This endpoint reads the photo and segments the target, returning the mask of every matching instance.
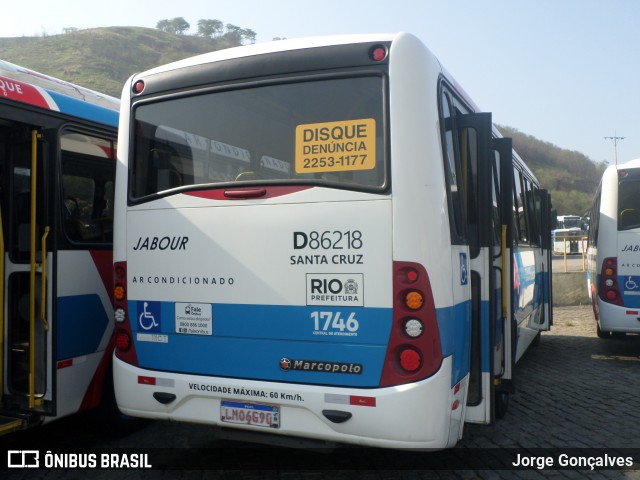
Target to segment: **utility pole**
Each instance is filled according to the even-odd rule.
[[[617,136],[615,130],[614,132],[614,136],[608,137],[604,137],[604,139],[611,140],[613,144],[614,159],[614,163],[617,167],[617,145],[619,141],[624,139],[627,137],[621,137]]]

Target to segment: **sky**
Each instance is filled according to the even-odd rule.
[[[62,34],[65,28],[81,29],[112,26],[137,26],[154,28],[159,20],[183,17],[192,27],[186,33],[196,34],[199,19],[217,19],[255,32],[257,42],[271,41],[275,37],[293,38],[333,34],[410,32],[421,39],[483,111],[492,111],[494,123],[508,126],[564,149],[579,151],[595,162],[622,163],[640,156],[640,0],[626,0],[273,0],[110,0],[99,3],[76,0],[30,0],[27,4],[17,1],[5,1],[0,9],[0,38]]]

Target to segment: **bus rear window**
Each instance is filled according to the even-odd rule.
[[[634,175],[635,178],[631,178],[620,181],[618,195],[618,230],[627,230],[640,228],[640,179],[638,175]]]
[[[310,183],[357,190],[380,190],[386,186],[383,108],[384,102],[383,78],[379,76],[363,76],[215,91],[141,104],[135,110],[135,133],[130,196],[134,200],[179,188],[215,188],[224,184],[246,182],[263,184],[274,183]]]

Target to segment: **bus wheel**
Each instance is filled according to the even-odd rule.
[[[600,326],[597,324],[596,323],[597,328],[597,332],[596,332],[598,337],[603,339],[607,339],[611,338],[611,332],[606,332],[601,330]]]
[[[509,393],[507,392],[498,391],[495,395],[495,416],[498,420],[504,417],[508,409],[509,399]]]

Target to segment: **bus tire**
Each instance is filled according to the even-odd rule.
[[[504,417],[507,412],[509,403],[509,392],[497,391],[495,395],[495,415],[496,419],[500,419]]]
[[[596,332],[598,337],[602,339],[610,339],[611,337],[611,332],[603,331],[598,324],[596,324],[597,330]]]

